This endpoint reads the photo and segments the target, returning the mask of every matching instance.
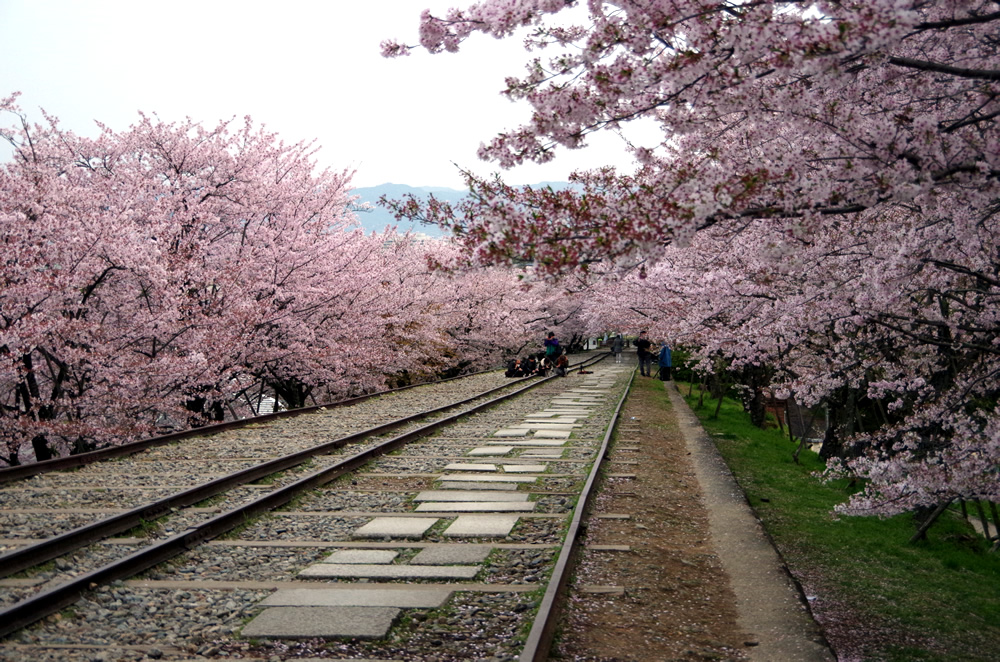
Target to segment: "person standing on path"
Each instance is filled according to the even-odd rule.
[[[635,345],[637,349],[637,355],[640,367],[640,372],[642,376],[651,377],[651,372],[652,354],[650,351],[652,344],[647,336],[647,332],[643,330],[636,341]]]
[[[621,357],[624,345],[624,341],[620,333],[614,337],[612,344],[612,351],[614,355],[616,364],[621,364]]]
[[[658,358],[659,376],[661,381],[671,381],[672,356],[671,349],[665,340],[662,342]]]
[[[562,354],[562,349],[557,338],[556,337],[554,332],[549,331],[545,340],[544,339],[545,353],[545,358],[553,362]]]

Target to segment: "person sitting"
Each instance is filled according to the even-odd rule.
[[[522,361],[522,371],[525,376],[530,376],[534,375],[537,369],[537,362],[533,356],[529,356]]]
[[[507,364],[505,376],[509,378],[520,377],[524,377],[521,365],[519,360],[515,359],[511,359]]]
[[[565,354],[561,354],[555,361],[555,374],[558,376],[563,377],[567,376],[568,366],[569,368],[569,362],[568,358]]]

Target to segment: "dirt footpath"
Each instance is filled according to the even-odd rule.
[[[777,662],[828,662],[834,659],[796,589],[709,438],[672,383],[667,383],[666,395],[657,389],[635,388],[619,422],[619,435],[610,455],[610,473],[594,503],[584,541],[590,547],[583,552],[552,659],[600,662],[699,660],[743,660]],[[628,545],[628,551],[601,549],[605,545]]]

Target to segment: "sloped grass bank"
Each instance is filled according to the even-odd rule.
[[[908,541],[916,529],[908,514],[888,519],[837,516],[831,511],[851,494],[846,482],[825,483],[815,474],[824,468],[817,454],[804,450],[797,465],[792,458],[795,445],[780,431],[753,428],[738,401],[724,400],[718,418],[714,418],[715,401],[695,410],[745,492],[750,503],[804,591],[816,616],[840,660],[931,661],[1000,660],[1000,554],[989,554],[985,541],[954,513],[942,517],[928,532],[928,540],[911,545]],[[688,402],[694,410],[697,405],[697,389]]]

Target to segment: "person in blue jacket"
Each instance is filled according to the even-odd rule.
[[[658,362],[661,381],[671,381],[672,356],[671,349],[665,340],[661,344]]]

